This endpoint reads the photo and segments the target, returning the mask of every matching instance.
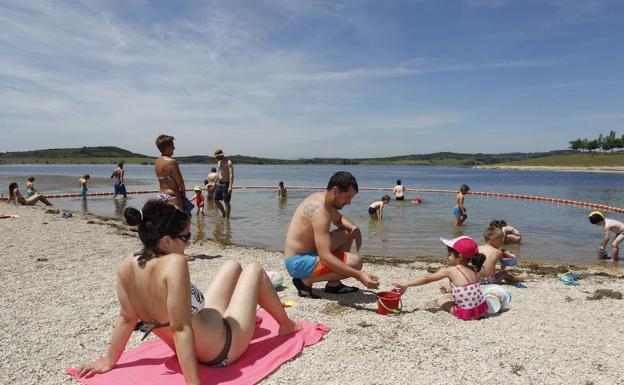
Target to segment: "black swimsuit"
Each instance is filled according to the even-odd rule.
[[[373,215],[377,212],[377,208],[371,207],[369,207],[368,210],[369,215]]]

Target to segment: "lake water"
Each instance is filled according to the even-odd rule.
[[[601,229],[590,224],[587,219],[588,209],[551,203],[467,195],[465,202],[469,217],[464,226],[455,227],[453,214],[454,196],[449,194],[408,192],[406,202],[393,201],[385,207],[384,221],[370,220],[367,211],[369,204],[383,196],[381,192],[361,191],[342,212],[360,226],[364,239],[362,251],[366,255],[401,256],[444,255],[445,251],[438,237],[450,238],[464,234],[481,241],[483,232],[492,219],[504,219],[523,233],[523,245],[508,247],[522,258],[574,262],[595,262],[595,251],[603,234]],[[545,196],[585,201],[623,207],[621,187],[624,183],[624,175],[604,173],[579,173],[503,170],[418,166],[265,165],[235,165],[235,186],[269,185],[274,186],[282,179],[287,186],[305,185],[324,186],[335,171],[346,170],[354,174],[360,187],[394,187],[397,178],[408,188],[458,189],[461,184],[467,183],[473,191],[487,191]],[[231,219],[222,219],[212,204],[207,205],[206,216],[193,216],[193,234],[227,244],[232,243],[281,250],[289,221],[296,207],[311,192],[290,190],[287,200],[278,199],[275,190],[252,190],[234,189]],[[27,175],[35,176],[37,190],[47,194],[78,192],[78,177],[90,173],[89,192],[113,191],[109,176],[114,165],[0,165],[0,182],[3,194],[7,194],[9,182],[17,181],[24,192]],[[91,198],[86,201],[74,198],[55,199],[51,202],[58,207],[109,216],[120,216],[127,205],[141,207],[152,195],[131,195],[127,200],[104,197]],[[126,185],[129,191],[158,188],[152,166],[126,165]],[[212,165],[181,165],[187,188],[201,184]],[[413,205],[408,200],[415,197],[423,199],[423,204]],[[623,221],[619,214],[605,213],[610,217]],[[1,213],[11,210],[2,205]]]

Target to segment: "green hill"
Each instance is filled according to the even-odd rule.
[[[620,167],[624,166],[624,153],[568,153],[556,155],[540,157],[518,161],[506,162],[495,165],[503,166],[536,166],[559,167]]]
[[[462,166],[505,164],[519,161],[524,162],[538,158],[577,155],[564,150],[544,153],[523,153],[487,154],[480,153],[472,154],[445,152],[426,154],[417,154],[379,158],[316,158],[291,160],[237,155],[228,156],[235,164],[335,164],[356,165],[360,164],[369,165],[381,164],[390,165],[439,165]],[[108,146],[92,147],[52,149],[18,152],[10,152],[0,153],[0,163],[7,164],[111,164],[121,162],[139,164],[153,164],[154,157],[136,153],[118,147]],[[204,155],[176,157],[180,163],[212,164],[216,161],[212,156]]]
[[[38,164],[48,164],[89,163],[93,164],[104,163],[116,163],[123,161],[126,163],[143,163],[152,161],[150,157],[113,146],[101,146],[99,147],[65,148],[57,149],[50,149],[16,152],[6,152],[0,153],[0,163],[7,164]]]

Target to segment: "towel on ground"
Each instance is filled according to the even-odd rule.
[[[300,321],[303,327],[299,333],[282,336],[277,335],[279,326],[275,320],[265,312],[257,312],[262,320],[256,327],[256,331],[247,351],[234,363],[222,368],[214,368],[199,364],[199,373],[202,383],[209,384],[255,384],[270,374],[285,362],[297,356],[305,347],[319,342],[330,329],[323,325],[306,321]],[[158,339],[154,341],[142,344],[123,353],[116,365],[111,371],[88,378],[81,378],[75,380],[90,385],[110,384],[123,385],[184,385],[185,383],[176,355],[165,343]],[[64,369],[69,375],[76,375],[77,369]]]

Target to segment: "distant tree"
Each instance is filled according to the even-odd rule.
[[[595,150],[601,147],[602,135],[601,136],[600,134],[599,139],[593,139],[595,140],[588,141],[587,149],[588,149],[590,153]]]
[[[601,148],[605,151],[611,151],[614,147],[615,149],[616,139],[616,135],[615,131],[611,130],[608,136],[604,137],[602,142],[601,144]]]
[[[568,147],[573,151],[577,151],[583,149],[583,143],[582,139],[578,138],[569,142],[570,146]]]
[[[601,148],[602,148],[604,142],[604,138],[602,134],[599,134],[598,138],[594,141],[596,142],[595,145],[596,147],[592,148],[595,150]]]

